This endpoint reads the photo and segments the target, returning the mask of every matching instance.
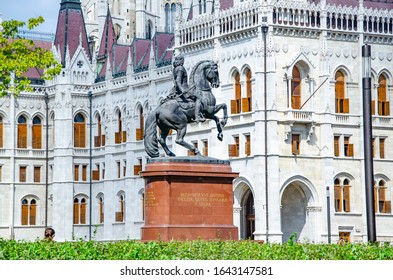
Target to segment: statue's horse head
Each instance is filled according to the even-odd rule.
[[[190,85],[194,85],[198,88],[202,90],[209,90],[213,87],[214,88],[218,88],[220,83],[219,76],[218,66],[216,62],[209,60],[204,60],[197,63],[193,68],[190,75]]]

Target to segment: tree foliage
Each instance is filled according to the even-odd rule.
[[[43,17],[30,18],[27,23],[22,21],[13,20],[7,21],[3,21],[0,27],[0,96],[6,95],[10,92],[17,95],[23,91],[31,91],[30,80],[23,75],[31,68],[43,69],[43,74],[41,78],[45,80],[50,80],[56,75],[60,73],[62,66],[55,58],[51,51],[42,48],[35,45],[34,41],[29,39],[21,38],[18,34],[19,29],[24,28],[32,30],[44,21]]]

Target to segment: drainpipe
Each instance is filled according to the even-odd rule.
[[[46,166],[45,170],[46,174],[45,179],[45,228],[47,228],[48,224],[48,173],[49,147],[48,148],[49,141],[49,137],[48,132],[49,134],[49,127],[48,112],[49,108],[48,105],[49,99],[48,94],[45,90],[44,95],[44,99],[46,106]]]
[[[92,166],[93,162],[92,153],[92,144],[93,142],[91,138],[93,134],[92,131],[92,126],[93,120],[92,122],[93,112],[92,102],[93,96],[93,94],[90,90],[87,95],[89,99],[90,109],[90,156],[90,172],[89,179],[90,177],[89,184],[89,188],[90,192],[89,196],[90,196],[89,219],[89,240],[91,240],[91,234],[92,220],[93,206],[92,201],[93,203],[92,194],[92,181],[91,174],[93,169]]]
[[[330,207],[330,190],[329,186],[326,186],[327,205],[327,228],[328,244],[331,244],[331,224]]]
[[[267,145],[268,136],[267,133],[267,65],[266,61],[267,55],[266,42],[267,38],[266,37],[268,30],[267,17],[262,18],[262,32],[264,40],[264,114],[265,120],[264,127],[265,133],[264,131],[265,149],[265,193],[266,218],[265,216],[266,222],[266,242],[270,241],[269,240],[268,233],[269,235],[269,223],[268,190],[268,170]]]
[[[91,240],[92,236],[92,92],[90,91],[89,90],[88,94],[90,109],[90,124],[89,131],[90,137],[89,135],[90,141],[90,146],[89,150],[90,154],[89,158],[90,158],[90,170],[89,179],[90,177],[89,184],[89,195],[90,199],[89,214],[90,218],[89,219],[89,240]]]
[[[14,227],[15,219],[15,163],[15,156],[17,144],[15,140],[15,116],[16,118],[15,111],[15,97],[13,93],[11,91],[10,96],[10,118],[11,140],[11,155],[10,159],[11,163],[10,169],[11,181],[10,187],[11,209],[10,223],[9,232],[10,239],[14,239],[15,237]],[[11,80],[10,84],[13,85],[14,81],[14,74],[11,75]]]

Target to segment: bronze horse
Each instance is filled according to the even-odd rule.
[[[175,156],[175,154],[170,150],[166,144],[166,139],[171,129],[176,130],[176,143],[188,149],[198,155],[200,155],[199,150],[193,145],[184,141],[187,130],[187,124],[194,122],[195,110],[195,105],[192,99],[182,96],[182,98],[167,98],[153,111],[147,117],[145,123],[145,129],[144,140],[145,150],[150,157],[159,157],[159,149],[158,142],[168,156]],[[218,67],[215,62],[209,60],[205,60],[197,63],[193,68],[190,75],[189,89],[198,91],[201,98],[201,112],[205,118],[214,120],[216,124],[218,132],[217,137],[221,142],[223,138],[222,129],[227,123],[227,107],[225,103],[216,105],[216,100],[210,89],[219,87],[219,78]],[[215,114],[222,109],[223,111],[223,118],[220,120]],[[159,140],[157,136],[157,125],[161,130]]]

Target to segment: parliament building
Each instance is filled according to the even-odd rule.
[[[51,81],[40,80],[41,69],[30,69],[26,75],[31,79],[33,91],[0,98],[0,238],[22,240],[42,239],[46,227],[55,228],[57,241],[86,240],[139,240],[144,222],[144,181],[139,174],[144,168],[148,159],[143,142],[145,117],[173,90],[172,62],[176,55],[183,54],[188,74],[198,61],[210,59],[219,63],[220,87],[213,89],[217,103],[226,103],[229,115],[222,142],[216,138],[217,129],[213,121],[189,124],[185,140],[195,145],[203,155],[230,161],[233,172],[239,172],[239,177],[233,181],[233,220],[239,231],[238,239],[251,239],[285,243],[293,235],[301,242],[327,243],[330,236],[333,243],[342,238],[350,242],[367,242],[366,188],[373,188],[377,241],[393,242],[392,188],[393,170],[393,121],[390,102],[393,97],[393,0],[287,0],[60,0],[57,28],[53,41],[36,41],[37,45],[51,50],[63,67],[61,73]],[[366,44],[371,46],[372,153],[374,172],[374,186],[365,186],[363,122],[362,47]],[[178,156],[194,156],[176,143],[176,131],[166,139],[170,148]]]

